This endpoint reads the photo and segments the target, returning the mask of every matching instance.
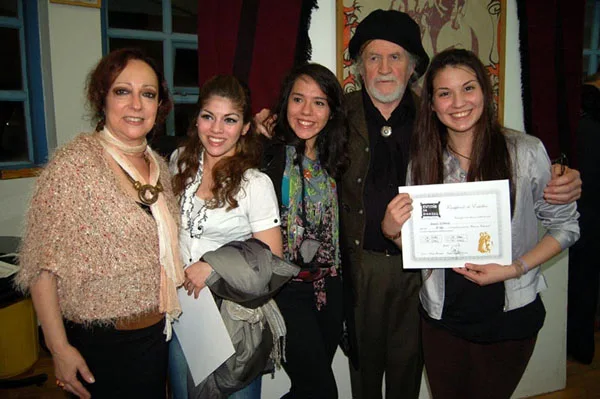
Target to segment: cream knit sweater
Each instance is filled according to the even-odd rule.
[[[133,318],[158,309],[160,272],[158,235],[154,219],[121,189],[103,154],[103,149],[97,138],[89,134],[81,134],[70,143],[57,151],[38,179],[27,216],[20,257],[21,268],[15,282],[26,291],[43,269],[56,275],[60,309],[66,319],[81,323],[111,324],[118,318]],[[170,177],[166,163],[160,160],[160,178],[169,208],[175,219],[179,219],[177,205],[171,189]]]

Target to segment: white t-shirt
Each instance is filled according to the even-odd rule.
[[[206,252],[214,250],[229,242],[245,240],[251,237],[253,233],[263,231],[280,225],[280,218],[277,199],[270,177],[256,169],[248,169],[244,175],[239,193],[236,197],[238,204],[237,208],[226,211],[226,207],[214,209],[209,209],[204,206],[205,201],[195,196],[191,217],[196,218],[201,213],[198,224],[193,228],[193,234],[182,225],[179,233],[181,256],[186,266],[198,261]]]

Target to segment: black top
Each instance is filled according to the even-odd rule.
[[[282,183],[286,160],[286,144],[277,137],[271,139],[261,135],[262,155],[260,171],[268,175],[272,181],[280,209],[282,206]]]
[[[431,323],[448,330],[453,334],[469,341],[481,343],[487,343],[531,338],[535,336],[543,325],[545,317],[545,308],[539,296],[531,303],[523,307],[506,312],[503,310],[505,299],[505,289],[504,282],[495,283],[485,286],[480,286],[468,280],[451,269],[445,269],[445,294],[443,311],[441,320],[435,320],[429,317],[421,305],[421,314]]]
[[[141,209],[145,211],[145,212],[151,216],[153,216],[151,209],[151,207],[149,205],[141,203],[142,202],[136,202]]]
[[[363,90],[363,101],[369,137],[371,155],[369,167],[365,182],[364,199],[366,221],[363,248],[369,250],[399,255],[400,251],[393,242],[385,238],[381,230],[381,225],[387,205],[398,193],[398,186],[404,186],[409,157],[410,139],[415,118],[416,110],[413,97],[408,89],[405,93],[403,99],[387,121],[375,106],[367,93]],[[392,135],[386,138],[381,135],[382,126],[390,126],[392,130]]]

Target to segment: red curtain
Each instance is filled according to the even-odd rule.
[[[525,125],[527,133],[535,135],[543,141],[551,158],[555,158],[564,152],[569,158],[572,165],[576,165],[575,154],[575,131],[578,123],[582,75],[583,33],[585,2],[568,0],[529,0],[517,2],[520,30],[520,43]]]
[[[264,107],[273,107],[278,95],[282,79],[295,63],[310,59],[310,44],[308,40],[308,26],[312,9],[316,7],[316,1],[296,0],[199,0],[198,35],[199,79],[200,85],[216,74],[233,74],[248,84],[251,90],[254,113]]]

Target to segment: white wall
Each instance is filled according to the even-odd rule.
[[[312,61],[319,63],[327,67],[335,73],[337,64],[336,51],[336,19],[335,15],[336,7],[336,0],[321,0],[319,3],[319,8],[312,13],[311,22],[309,33],[313,50],[312,55]]]
[[[52,70],[45,70],[45,76],[51,76],[47,102],[55,107],[49,118],[50,141],[62,145],[79,132],[89,130],[89,124],[85,118],[84,82],[88,72],[101,56],[100,10],[96,9],[56,4],[50,4],[45,0],[39,0],[42,26],[47,19],[48,38],[43,37],[41,41],[49,44],[49,54],[43,54],[42,58],[48,57]],[[564,254],[545,268],[550,288],[543,294],[547,310],[546,323],[540,334],[534,355],[516,396],[521,396],[561,389],[565,384],[565,348],[567,259]],[[505,125],[519,130],[523,129],[520,75],[520,60],[518,52],[518,24],[516,14],[516,0],[508,0],[507,36],[506,40]],[[34,179],[0,180],[0,235],[20,235],[22,219],[26,209]],[[321,0],[317,11],[313,14],[310,35],[313,47],[313,60],[326,66],[335,72],[336,68],[335,45],[335,0]],[[263,377],[263,398],[278,398],[289,389],[289,381],[284,372],[277,372],[274,381],[267,377]],[[339,352],[333,362],[341,399],[351,398],[346,358]],[[422,398],[429,396],[424,392]]]
[[[85,79],[88,72],[101,56],[101,43],[100,10],[86,7],[80,7],[50,3],[46,0],[38,0],[40,10],[41,40],[43,48],[42,61],[44,69],[46,105],[51,104],[48,110],[47,127],[50,143],[61,145],[68,141],[79,132],[89,130],[89,123],[82,117],[85,113],[83,92]],[[23,219],[29,200],[35,178],[31,178],[0,180],[0,236],[6,235],[21,236]],[[47,67],[46,62],[52,66]]]
[[[0,236],[20,236],[22,220],[26,210],[34,180],[30,178],[21,178],[23,179],[4,180],[0,181],[0,209],[2,210],[0,214]]]
[[[523,109],[522,105],[521,86],[521,70],[519,49],[518,34],[519,30],[517,17],[516,0],[507,0],[507,13],[506,34],[505,41],[506,45],[505,56],[505,85],[504,114],[504,125],[519,131],[524,131]]]
[[[49,4],[50,50],[52,69],[52,82],[55,111],[57,144],[60,146],[71,140],[79,132],[90,131],[90,123],[85,119],[86,112],[84,91],[86,78],[88,73],[102,56],[100,10],[95,8],[81,7],[53,3]]]

